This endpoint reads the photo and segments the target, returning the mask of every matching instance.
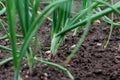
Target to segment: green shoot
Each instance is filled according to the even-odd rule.
[[[15,17],[16,13],[15,4],[15,0],[9,1],[11,0],[6,0],[7,13],[9,22],[10,36],[11,45],[12,49],[12,53],[13,57],[14,67],[15,73],[14,80],[18,80],[18,77],[21,75],[18,74],[17,76],[18,59],[17,47],[16,42],[17,42],[16,39],[16,15]]]
[[[66,36],[60,36],[56,37],[56,34],[60,32],[62,30],[64,29],[62,28],[68,27],[64,25],[69,23],[66,22],[69,20],[71,11],[72,0],[68,0],[70,1],[66,1],[68,2],[61,5],[61,6],[56,9],[53,13],[53,22],[52,31],[51,36],[52,34],[51,40],[52,38],[51,45],[51,57],[53,57],[54,59],[55,54],[56,54],[59,47],[63,42],[65,37]],[[53,2],[56,2],[56,0],[53,0]]]
[[[111,38],[113,29],[113,23],[114,17],[114,13],[112,13],[111,16],[112,20],[110,28],[110,30],[109,34],[108,39],[104,47],[105,49],[107,47]],[[111,0],[112,6],[114,4],[113,0]]]
[[[88,20],[84,30],[83,34],[77,44],[75,48],[69,56],[67,57],[66,62],[67,63],[69,63],[72,57],[73,59],[74,56],[77,52],[82,44],[85,40],[90,28],[91,20],[91,16],[93,11],[92,7],[89,7],[88,10],[87,14],[88,18]],[[89,1],[88,4],[89,6],[91,3],[91,1]]]

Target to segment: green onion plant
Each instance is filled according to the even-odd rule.
[[[90,20],[90,22],[94,22],[93,21],[98,19],[102,17],[105,17],[105,15],[110,14],[113,12],[115,12],[119,13],[120,6],[119,5],[120,2],[118,2],[115,4],[111,6],[108,6],[110,4],[106,2],[108,1],[106,0],[107,1],[103,0],[94,0],[94,2],[92,2],[90,6],[89,7],[89,8],[87,8],[76,14],[75,18],[74,16],[72,20],[70,20],[70,24],[68,24],[68,27],[64,28],[61,33],[60,31],[57,35],[58,36],[63,35],[70,31],[79,27],[80,28],[81,28],[88,23],[88,20]],[[66,61],[67,63],[71,60],[72,56],[73,58],[74,56],[77,52],[84,41],[85,41],[86,35],[88,32],[88,28],[86,29],[85,27],[85,32],[84,30],[83,34],[80,39],[76,45],[75,49],[73,50],[71,54],[67,57]],[[81,21],[78,20],[82,18],[82,16],[86,15],[87,12],[87,10],[88,12],[90,7],[92,10],[97,9],[100,4],[104,4],[104,2],[108,7],[101,11],[95,14],[92,14],[91,17],[87,17]],[[119,28],[120,26],[114,26]],[[112,22],[112,21],[110,18],[109,20]]]
[[[13,0],[11,1],[9,0],[4,1],[6,2],[7,16],[9,24],[9,35],[11,43],[11,48],[8,48],[4,46],[0,46],[0,48],[10,51],[12,55],[13,56],[9,58],[4,60],[5,61],[0,62],[0,65],[2,65],[11,60],[13,60],[14,66],[14,71],[15,73],[14,80],[22,80],[22,77],[20,75],[21,63],[22,65],[23,58],[26,54],[30,71],[32,75],[32,70],[35,66],[34,65],[34,61],[39,61],[45,64],[47,64],[56,67],[66,73],[71,79],[72,80],[74,80],[74,78],[70,72],[65,68],[64,67],[54,63],[42,60],[41,58],[37,58],[35,54],[36,54],[37,44],[38,38],[37,34],[38,30],[48,17],[51,13],[55,11],[60,5],[64,3],[67,4],[68,0],[59,0],[51,3],[46,7],[45,8],[40,14],[38,14],[38,10],[40,5],[40,1],[38,0]],[[16,23],[16,18],[20,19],[19,20],[20,25],[22,33],[23,39],[23,45],[22,43],[21,48],[18,52],[17,43],[17,35],[16,30],[17,28]],[[34,37],[34,43],[35,45],[33,49],[35,50],[32,50],[32,46],[31,48],[30,44],[33,39]]]
[[[65,28],[69,26],[67,26],[68,24],[68,22],[70,18],[71,10],[72,0],[68,0],[68,2],[66,3],[61,4],[58,8],[53,11],[53,20],[52,25],[53,23],[52,27],[51,38],[51,53],[53,57],[54,57],[57,52],[57,51],[59,47],[63,42],[65,38],[65,35],[57,36],[56,38],[56,34],[57,34]],[[59,1],[57,0],[53,0],[53,2]]]

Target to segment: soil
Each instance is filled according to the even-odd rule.
[[[118,50],[118,45],[120,42],[120,29],[114,27],[113,29],[112,38],[111,38],[107,48],[104,48],[104,46],[107,40],[109,32],[109,29],[110,25],[102,21],[101,22],[99,25],[91,25],[91,27],[88,35],[87,38],[77,53],[74,57],[69,64],[69,66],[64,65],[64,62],[66,58],[70,53],[72,50],[72,46],[76,44],[80,37],[83,31],[83,28],[81,29],[80,30],[76,36],[72,36],[72,32],[68,33],[64,43],[60,48],[58,51],[57,56],[57,58],[52,62],[62,65],[68,69],[69,69],[75,78],[75,80],[120,80],[120,53]],[[23,80],[70,80],[63,72],[53,67],[37,62],[34,64],[36,65],[32,75],[29,74],[29,70],[26,59],[25,59],[22,65],[21,73]],[[48,20],[43,26],[39,31],[40,42],[41,42],[42,53],[45,59],[45,57],[47,57],[46,51],[48,51],[50,46],[50,34],[49,36],[51,29],[51,25]],[[0,66],[0,80],[13,80],[14,73],[14,69],[12,61],[2,66]],[[4,50],[0,49],[0,61],[1,61],[11,56],[12,55],[8,52]],[[3,45],[9,47],[9,40],[5,39],[0,41],[0,45]],[[5,34],[1,28],[0,29],[0,36],[2,36]],[[116,21],[120,21],[120,18],[116,17],[115,19]],[[18,33],[20,29],[18,27]],[[19,42],[21,42],[20,39]],[[39,53],[38,51],[38,53],[37,56]]]

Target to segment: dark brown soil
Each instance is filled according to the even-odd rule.
[[[116,28],[113,29],[112,37],[108,46],[105,50],[104,48],[109,32],[109,25],[103,22],[100,25],[96,26],[92,25],[88,36],[86,40],[78,52],[72,60],[67,68],[69,69],[74,76],[75,78],[75,80],[120,80],[120,52],[118,52],[118,45],[120,42],[120,29]],[[69,80],[69,79],[64,73],[57,69],[56,68],[45,65],[38,62],[36,62],[36,67],[35,67],[33,75],[29,75],[29,70],[27,64],[26,66],[26,62],[24,62],[24,63],[22,66],[21,74],[24,79],[23,80]],[[81,35],[83,30],[81,29],[79,33],[78,33],[76,37],[71,36],[72,34],[73,33],[69,33],[66,38],[65,43],[59,50],[57,54],[59,56],[53,61],[64,66],[63,61],[64,63],[65,58],[69,55],[72,49],[71,50],[71,46],[75,44],[78,40]],[[41,43],[43,43],[42,46],[43,55],[45,56],[45,52],[50,49],[47,48],[50,46],[50,35],[47,34],[50,34],[50,28],[51,24],[50,24],[46,22],[46,23],[41,29],[39,32]],[[14,63],[10,62],[0,67],[0,80],[13,80],[13,73],[14,75],[13,68],[13,64]],[[10,56],[10,53],[0,49],[0,61]],[[0,44],[7,46],[8,44],[8,43],[4,41],[6,40],[2,41],[1,40]],[[2,37],[3,32],[1,31],[0,33]],[[45,79],[42,79],[40,78],[44,78]]]
[[[118,50],[118,45],[120,42],[120,29],[116,28],[113,29],[112,37],[109,44],[107,48],[104,48],[105,43],[106,43],[109,32],[109,27],[111,26],[105,23],[106,22],[101,22],[98,26],[92,25],[86,40],[77,53],[69,64],[69,66],[65,66],[64,63],[65,60],[72,50],[71,46],[72,46],[77,43],[83,31],[83,29],[81,29],[77,35],[73,37],[72,34],[73,33],[68,33],[65,42],[58,51],[57,56],[57,57],[54,61],[54,62],[64,66],[69,69],[72,74],[74,75],[75,79],[76,80],[120,80],[120,53]],[[21,73],[23,80],[70,80],[63,72],[53,67],[45,65],[38,62],[35,63],[36,67],[35,67],[33,75],[30,75],[29,72],[28,66],[26,61],[24,61],[22,66]],[[43,56],[47,57],[47,54],[44,53],[49,50],[50,44],[50,36],[51,24],[47,21],[44,25],[40,30],[39,32],[42,50]],[[3,66],[0,66],[0,80],[13,80],[14,73],[14,69],[13,64],[11,61]],[[0,61],[7,58],[11,56],[12,55],[8,52],[1,49],[0,50]],[[9,41],[7,40],[1,40],[0,43],[2,45],[10,47],[9,46]],[[1,28],[0,31],[0,36],[3,36],[4,33]]]

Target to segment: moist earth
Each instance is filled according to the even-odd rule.
[[[76,36],[71,36],[73,35],[72,32],[69,32],[66,37],[64,44],[62,45],[58,51],[57,56],[53,62],[62,65],[68,69],[69,69],[75,78],[75,80],[120,80],[120,53],[118,50],[118,45],[120,42],[120,29],[118,28],[113,28],[113,33],[107,48],[104,48],[104,46],[107,40],[109,32],[109,29],[110,25],[106,23],[101,21],[102,22],[98,25],[91,25],[91,27],[88,35],[87,38],[77,53],[74,57],[69,64],[69,66],[64,65],[64,62],[67,56],[69,55],[73,48],[71,47],[74,45],[75,45],[81,36],[82,32],[83,32],[84,28],[80,29],[80,30]],[[36,62],[35,64],[36,66],[33,71],[33,74],[31,75],[29,74],[29,70],[26,59],[23,63],[22,65],[21,74],[23,78],[23,80],[70,80],[63,72],[53,67],[42,64],[40,62]],[[42,28],[40,29],[38,33],[39,33],[40,42],[41,42],[42,53],[44,57],[48,57],[48,55],[46,53],[47,50],[48,52],[50,45],[50,34],[49,36],[51,29],[51,25],[48,20],[46,22]],[[13,80],[14,72],[13,63],[11,62],[9,62],[2,66],[0,66],[0,80]],[[0,50],[0,61],[7,58],[11,56],[12,55],[8,52],[1,49]],[[6,38],[5,40],[1,40],[0,43],[2,45],[9,46],[9,41],[6,41]],[[4,33],[1,29],[0,32],[1,37]]]

